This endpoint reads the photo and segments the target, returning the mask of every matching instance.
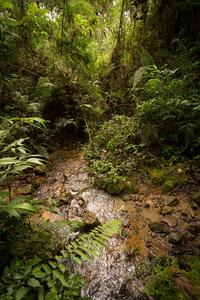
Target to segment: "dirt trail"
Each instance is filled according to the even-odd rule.
[[[47,200],[54,198],[59,204],[58,214],[43,212],[43,218],[49,219],[53,222],[60,220],[83,220],[87,223],[91,223],[98,221],[103,223],[110,219],[119,218],[122,224],[122,236],[118,238],[111,238],[109,242],[108,247],[99,258],[94,260],[92,264],[85,263],[82,269],[75,267],[75,269],[82,273],[85,278],[86,283],[83,291],[83,295],[87,295],[92,297],[92,299],[146,299],[145,293],[141,283],[135,276],[135,268],[139,269],[144,261],[150,261],[153,257],[164,254],[171,255],[181,255],[185,253],[195,255],[199,255],[200,246],[199,237],[199,208],[191,201],[191,192],[187,192],[177,191],[170,195],[164,195],[160,188],[156,188],[149,182],[148,177],[138,178],[138,190],[136,194],[127,194],[119,196],[112,196],[92,186],[92,180],[88,175],[85,169],[85,163],[82,151],[79,149],[72,149],[64,148],[54,152],[50,157],[50,167],[37,192],[37,196]],[[146,272],[140,272],[143,277],[147,276]]]

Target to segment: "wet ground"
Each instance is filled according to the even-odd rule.
[[[96,222],[103,223],[110,219],[117,218],[121,220],[122,226],[121,235],[110,239],[107,247],[99,258],[94,259],[93,263],[84,263],[82,268],[73,265],[73,270],[81,272],[85,279],[85,284],[82,293],[96,299],[102,300],[129,299],[147,299],[142,285],[136,276],[136,269],[144,280],[148,275],[148,270],[143,267],[144,263],[159,255],[181,255],[185,253],[193,255],[199,255],[200,247],[199,237],[200,223],[198,204],[192,200],[193,189],[189,188],[185,190],[179,189],[168,195],[164,194],[161,189],[151,184],[147,176],[137,179],[138,188],[137,193],[118,196],[112,196],[103,191],[93,188],[92,179],[88,176],[82,150],[78,149],[62,148],[50,155],[50,161],[48,169],[45,175],[41,173],[36,177],[36,182],[39,187],[35,195],[50,204],[53,198],[57,204],[56,212],[42,211],[41,217],[55,223],[62,220],[82,220],[89,225]]]

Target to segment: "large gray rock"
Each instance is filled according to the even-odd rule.
[[[102,253],[100,257],[95,259],[92,263],[85,263],[83,267],[80,267],[80,271],[86,280],[86,283],[82,291],[82,295],[91,297],[94,300],[137,300],[147,300],[148,298],[145,292],[144,288],[142,284],[136,277],[135,272],[135,268],[132,262],[127,260],[127,258],[123,250],[123,242],[115,238],[109,239],[109,251],[102,250]]]

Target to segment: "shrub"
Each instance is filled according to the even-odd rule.
[[[197,299],[200,291],[199,286],[200,271],[200,267],[198,258],[194,257],[192,258],[187,258],[184,262],[184,269],[174,258],[161,259],[157,261],[153,269],[152,275],[147,286],[147,288],[149,295],[154,297],[155,300],[159,299],[166,300],[174,299],[181,300],[188,300]]]
[[[118,194],[130,188],[129,177],[142,160],[144,155],[143,150],[144,145],[139,143],[139,134],[134,119],[123,115],[118,115],[113,117],[110,121],[103,123],[96,135],[89,145],[85,149],[85,155],[88,162],[88,171],[95,176],[95,184],[100,187],[113,194]]]
[[[4,270],[0,285],[0,292],[2,299],[8,300],[37,299],[55,300],[68,299],[85,299],[80,296],[80,290],[82,286],[82,279],[77,275],[68,272],[66,265],[57,262],[52,260],[47,263],[43,262],[41,259],[36,257],[27,261],[16,259],[12,261],[9,267],[7,266]]]

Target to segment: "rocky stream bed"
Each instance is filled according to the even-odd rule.
[[[42,198],[47,202],[54,198],[59,204],[55,212],[41,211],[42,218],[54,223],[64,220],[82,220],[87,224],[91,225],[103,223],[114,218],[120,218],[122,225],[122,236],[110,238],[107,247],[98,258],[91,263],[84,263],[82,267],[71,264],[72,270],[81,273],[85,280],[85,284],[81,294],[89,296],[93,299],[105,300],[124,299],[148,299],[143,286],[136,274],[140,273],[141,278],[145,279],[149,276],[147,264],[155,257],[162,254],[178,256],[186,254],[199,256],[200,247],[199,233],[200,229],[199,206],[199,198],[195,192],[195,188],[178,189],[167,195],[163,193],[161,189],[152,185],[147,176],[138,177],[138,188],[137,193],[118,196],[113,196],[93,187],[92,180],[87,173],[84,158],[81,149],[62,148],[50,155],[50,161],[48,169],[45,174],[38,174],[36,180],[39,187],[35,196]],[[20,192],[28,193],[28,187],[27,182]],[[66,238],[66,242],[68,238],[66,232]]]

